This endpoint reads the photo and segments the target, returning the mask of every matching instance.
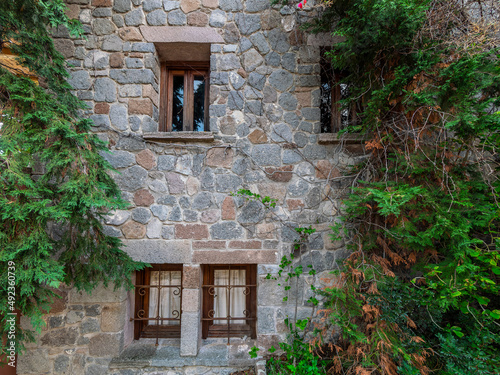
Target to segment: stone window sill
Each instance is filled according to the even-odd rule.
[[[342,143],[347,144],[364,144],[366,140],[362,135],[354,134],[350,134],[344,133],[346,134],[332,133],[324,133],[319,135],[319,139],[318,140],[319,144],[338,144]]]
[[[131,344],[117,357],[113,358],[109,366],[110,369],[138,369],[143,368],[166,367],[170,368],[177,367],[203,367],[207,366],[214,367],[227,367],[235,370],[255,365],[256,360],[252,359],[248,354],[242,355],[238,350],[241,345],[248,345],[249,349],[255,344],[255,340],[231,339],[234,343],[227,345],[227,339],[208,339],[204,341],[197,355],[198,356],[181,357],[179,353],[180,339],[161,339],[158,348],[153,339],[142,339]]]
[[[182,142],[196,143],[197,142],[214,142],[214,134],[211,132],[204,132],[184,131],[182,132],[156,132],[146,133],[142,136],[145,140],[165,143]]]

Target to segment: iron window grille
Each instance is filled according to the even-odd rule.
[[[227,337],[229,345],[229,337],[240,337],[249,336],[256,339],[257,305],[256,265],[205,265],[203,269],[203,286],[202,338],[213,337]]]
[[[159,338],[180,338],[182,295],[182,265],[153,264],[152,267],[136,273],[135,296],[135,308],[134,317],[130,319],[134,322],[134,339],[145,338],[155,338],[157,346]]]

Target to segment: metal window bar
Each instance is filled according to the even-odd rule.
[[[231,290],[235,288],[244,288],[243,295],[246,296],[250,295],[252,291],[256,292],[257,284],[231,285],[231,267],[227,267],[228,273],[228,285],[220,284],[216,284],[202,285],[202,288],[208,288],[208,293],[213,299],[217,296],[215,292],[216,288],[225,288],[226,300],[226,317],[215,317],[215,309],[213,308],[208,311],[207,316],[202,316],[202,321],[213,322],[217,320],[223,320],[227,321],[227,325],[226,329],[227,335],[227,345],[230,345],[230,337],[235,334],[237,335],[243,332],[238,331],[236,332],[231,332],[231,321],[255,321],[257,320],[255,311],[249,311],[247,305],[243,312],[244,317],[235,317],[231,316]],[[246,333],[251,334],[251,331]]]
[[[161,272],[174,272],[179,270],[162,269],[161,266],[159,269],[147,270],[150,272],[158,271],[158,285],[142,284],[138,284],[134,285],[137,294],[143,298],[143,302],[140,309],[136,309],[135,316],[129,320],[136,322],[136,321],[143,322],[156,321],[154,332],[154,337],[156,340],[155,345],[159,346],[159,338],[164,338],[166,326],[160,323],[167,321],[178,321],[179,323],[175,326],[175,330],[180,332],[181,317],[182,311],[182,272],[181,270],[180,285],[163,285],[161,282]],[[162,297],[161,299],[162,291],[165,288],[170,290],[169,293],[179,297],[179,310],[171,310],[172,318],[166,318],[161,315]],[[149,301],[144,302],[145,297],[148,296],[148,288],[150,296],[152,288],[157,290],[157,303],[155,316],[146,316],[146,311],[149,311]],[[145,332],[144,325],[141,331],[141,336]]]

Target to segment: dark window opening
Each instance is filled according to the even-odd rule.
[[[136,275],[135,296],[135,310],[134,317],[130,320],[134,320],[134,339],[145,338],[156,338],[156,346],[159,338],[180,338],[182,295],[182,265],[153,264],[151,268],[148,268],[142,271],[138,271]]]
[[[160,123],[159,130],[164,132],[183,131],[208,131],[208,104],[209,82],[208,63],[202,63],[190,62],[188,63],[163,63],[161,71],[160,104]]]
[[[208,265],[203,267],[203,304],[202,327],[202,337],[227,337],[229,342],[229,337],[238,337],[249,336],[256,339],[257,305],[256,265]]]
[[[357,114],[361,112],[361,101],[357,102],[351,102],[348,104],[341,104],[341,101],[348,99],[352,93],[353,85],[342,81],[347,75],[346,73],[333,68],[329,59],[325,55],[324,50],[321,55],[321,62],[320,66],[321,72],[321,99],[320,103],[321,119],[321,133],[335,133],[346,128],[350,125],[358,124],[360,119]]]

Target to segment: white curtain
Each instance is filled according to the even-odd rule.
[[[214,285],[225,285],[222,287],[215,287],[214,308],[214,317],[227,317],[228,313],[228,297],[230,297],[229,315],[232,317],[244,317],[244,310],[246,310],[246,297],[244,294],[245,287],[231,288],[229,291],[225,286],[228,285],[246,285],[246,274],[245,270],[214,270]],[[227,320],[214,320],[214,324],[222,324],[227,325]],[[231,321],[231,324],[244,324],[245,320],[237,320],[235,321]]]
[[[158,288],[153,287],[156,285],[181,285],[181,271],[150,271],[150,285],[151,285],[149,297],[149,313],[148,317],[156,318],[158,314]],[[162,318],[176,318],[180,317],[180,302],[181,300],[180,289],[176,288],[162,287],[160,290],[160,299],[159,316]],[[160,324],[167,325],[176,325],[180,324],[180,321],[160,321]],[[150,320],[148,324],[152,325],[156,325],[156,320]],[[177,311],[178,314],[173,314],[173,311]]]

